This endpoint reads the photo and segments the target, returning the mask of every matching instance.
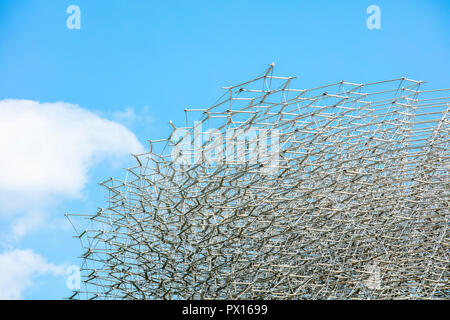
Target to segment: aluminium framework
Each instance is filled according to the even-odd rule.
[[[423,82],[404,78],[361,84],[344,81],[305,90],[291,89],[293,77],[274,77],[272,64],[262,75],[241,84],[224,88],[226,93],[210,108],[186,110],[186,124],[181,137],[175,138],[176,126],[167,140],[151,141],[149,152],[135,156],[137,165],[128,169],[126,180],[111,179],[102,183],[107,191],[107,204],[94,215],[85,216],[88,227],[76,230],[84,248],[82,267],[83,285],[71,298],[128,299],[444,299],[450,298],[449,221],[449,121],[450,89],[426,90]],[[171,151],[179,145],[198,145],[194,131],[200,123],[203,131],[214,128],[216,133],[243,132],[254,129],[278,132],[275,164],[262,157],[251,158],[250,147],[242,149],[235,161],[206,161],[201,157],[196,162],[181,164],[173,159]],[[200,144],[201,154],[226,142],[206,134]],[[261,146],[261,140],[249,137],[244,146]],[[195,158],[199,150],[186,149]],[[236,148],[222,149],[237,153]]]

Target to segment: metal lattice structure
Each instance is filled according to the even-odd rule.
[[[108,195],[107,206],[87,218],[88,227],[77,232],[85,250],[82,257],[83,287],[73,298],[126,299],[411,299],[423,298],[446,299],[450,297],[449,233],[449,89],[425,90],[423,82],[404,78],[361,84],[343,81],[311,89],[300,90],[291,88],[293,77],[274,77],[272,64],[266,72],[251,81],[225,88],[225,93],[211,108],[186,110],[186,124],[180,137],[174,123],[172,133],[166,140],[150,141],[149,153],[134,155],[137,165],[128,169],[126,180],[111,179],[103,183]],[[238,134],[250,129],[279,133],[270,141],[278,143],[264,154],[252,157],[251,146],[264,147],[261,138],[247,137],[239,150],[237,142],[212,161],[205,161],[207,151],[226,143],[216,137],[222,134],[230,138],[227,142],[232,143]],[[191,163],[175,161],[173,149],[198,160]],[[203,131],[214,128],[216,135],[197,140],[199,124]],[[191,124],[189,117],[198,120]]]

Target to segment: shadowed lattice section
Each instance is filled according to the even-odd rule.
[[[135,156],[137,165],[128,169],[126,180],[111,179],[101,184],[107,189],[107,203],[97,214],[86,216],[88,227],[77,231],[84,248],[82,269],[84,284],[81,290],[74,293],[73,298],[130,299],[339,299],[358,298],[381,299],[429,298],[448,299],[450,295],[449,270],[449,117],[449,89],[433,90],[423,88],[425,83],[404,78],[361,84],[343,81],[313,89],[291,89],[293,77],[275,77],[272,64],[263,75],[242,84],[225,88],[225,93],[211,108],[186,110],[186,127],[174,129],[167,139],[150,142],[150,152]],[[239,140],[237,135],[251,131],[262,134]],[[216,134],[197,136],[214,128]]]

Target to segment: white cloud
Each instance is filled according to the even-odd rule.
[[[44,214],[53,203],[65,198],[80,196],[88,180],[88,172],[94,163],[103,160],[116,160],[131,153],[139,153],[145,151],[136,136],[122,124],[102,118],[94,113],[75,105],[62,102],[50,103],[41,103],[34,100],[0,100],[0,218],[4,220],[18,219],[13,222],[12,233],[13,237],[19,237],[47,223],[49,216]]]
[[[28,212],[24,215],[14,221],[12,227],[12,234],[15,239],[17,239],[38,228],[45,226],[45,223],[48,217],[45,212],[39,211],[32,211],[34,210]]]
[[[21,299],[23,291],[33,285],[33,278],[40,275],[49,274],[57,276],[65,275],[65,266],[61,265],[56,265],[49,263],[41,256],[35,253],[31,250],[14,250],[0,254],[0,299]]]
[[[38,228],[58,228],[58,219],[50,215],[52,206],[62,200],[81,196],[88,179],[88,170],[100,160],[117,160],[132,153],[140,153],[145,150],[134,134],[123,125],[115,121],[111,121],[78,106],[62,102],[48,103],[26,100],[10,100],[0,100],[0,221],[3,230],[10,231],[0,233],[2,246],[8,246],[9,240],[15,240]],[[20,299],[24,291],[32,285],[35,277],[46,274],[57,275],[64,275],[64,267],[49,263],[41,256],[30,250],[8,250],[0,255],[0,299]],[[133,120],[136,116],[132,110],[126,110],[122,115],[126,120]]]
[[[83,188],[87,179],[87,172],[94,159],[99,158],[111,157],[136,152],[140,152],[144,149],[133,133],[120,124],[101,118],[93,113],[74,105],[61,102],[53,103],[43,103],[27,100],[2,100],[0,104],[0,149],[2,153],[0,160],[0,188],[9,191],[32,191],[70,195],[77,195]]]

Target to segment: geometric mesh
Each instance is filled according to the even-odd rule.
[[[71,298],[126,299],[416,299],[422,298],[446,299],[450,298],[449,221],[449,89],[423,90],[424,82],[404,78],[361,84],[343,81],[311,89],[290,89],[293,78],[273,76],[273,63],[263,74],[245,83],[225,88],[225,94],[209,108],[186,110],[186,127],[174,128],[168,139],[150,141],[149,152],[135,156],[137,165],[128,169],[125,180],[110,179],[102,183],[107,192],[107,204],[94,215],[86,216],[88,227],[78,232],[84,248],[82,270],[84,285]]]

